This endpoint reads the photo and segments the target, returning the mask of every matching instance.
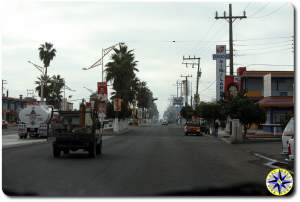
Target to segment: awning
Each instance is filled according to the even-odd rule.
[[[270,107],[285,108],[289,108],[294,106],[294,103],[293,96],[272,96],[270,97],[265,97],[258,102],[258,104],[262,107]]]

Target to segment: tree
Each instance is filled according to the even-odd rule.
[[[243,96],[239,95],[239,96],[234,97],[231,101],[226,104],[226,113],[233,119],[239,119],[241,124],[243,125],[244,131],[244,138],[246,137],[247,131],[251,126],[253,124],[259,124],[264,123],[266,119],[266,115],[264,110],[256,103],[255,103],[245,96]]]
[[[201,102],[197,107],[195,111],[196,115],[201,117],[207,120],[212,124],[214,124],[217,119],[222,120],[223,120],[225,115],[224,114],[224,110],[222,104],[217,102],[210,102],[204,103],[206,102]]]
[[[43,81],[44,87],[44,93],[43,91],[44,96],[46,99],[46,101],[49,97],[51,82],[51,78],[48,76],[44,76],[42,75],[36,79],[38,79],[38,81],[35,81],[36,86],[35,90],[38,91],[38,94],[41,98],[41,85]]]
[[[180,112],[181,116],[187,120],[190,120],[195,113],[192,107],[190,106],[186,106],[182,107],[182,108]]]
[[[56,108],[60,108],[60,104],[62,100],[62,89],[64,85],[64,79],[59,76],[61,75],[55,75],[50,78],[49,76],[42,76],[38,77],[38,81],[35,81],[35,84],[38,86],[35,88],[37,92],[38,91],[39,96],[41,96],[41,85],[42,79],[45,85],[44,86],[44,96],[46,99],[46,103],[50,105],[52,105]]]
[[[127,115],[127,111],[129,103],[133,102],[134,96],[133,92],[136,85],[135,85],[137,81],[135,72],[139,70],[135,67],[137,66],[137,62],[133,53],[133,50],[128,50],[127,46],[123,44],[120,44],[118,49],[114,47],[114,53],[111,57],[112,61],[106,64],[106,80],[107,82],[111,81],[113,84],[113,88],[115,92],[111,98],[120,97],[122,100],[122,110],[125,110],[124,114]],[[122,113],[119,115],[123,117]]]
[[[63,96],[62,95],[62,90],[65,84],[64,79],[59,76],[61,75],[55,75],[51,77],[50,84],[51,82],[50,87],[49,98],[47,100],[47,104],[53,105],[56,108],[60,108],[60,105],[62,101]]]
[[[39,57],[42,62],[43,62],[45,70],[44,75],[47,76],[47,69],[49,66],[51,61],[56,55],[56,49],[53,48],[53,44],[46,42],[44,43],[46,44],[41,44],[39,48],[38,47],[39,53]]]

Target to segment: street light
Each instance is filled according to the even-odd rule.
[[[27,62],[31,64],[42,73],[42,77],[45,77],[44,68],[45,70],[45,68],[35,64],[33,62],[29,61]],[[45,101],[44,100],[44,83],[43,78],[41,78],[41,102]]]
[[[87,68],[82,68],[83,70],[87,70],[91,69],[100,65],[102,65],[102,81],[101,79],[102,83],[104,79],[103,78],[104,67],[104,63],[103,61],[105,56],[117,46],[119,45],[123,45],[125,43],[120,42],[116,44],[107,48],[103,49],[102,50],[102,57],[89,67]]]

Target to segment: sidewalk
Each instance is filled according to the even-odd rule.
[[[287,156],[282,153],[282,149],[281,136],[277,135],[272,135],[258,131],[258,133],[253,133],[247,134],[246,139],[242,142],[238,144],[234,144],[233,148],[250,153],[263,161],[265,165],[272,168],[279,167],[285,168],[292,171],[294,170],[294,161],[287,161]],[[224,142],[231,144],[231,139],[229,134],[224,130],[219,130],[218,138]]]
[[[259,142],[277,142],[281,141],[281,134],[275,134],[269,133],[259,130],[254,131],[254,130],[249,131],[251,132],[247,132],[246,137],[246,139],[244,139],[244,143]],[[227,143],[231,143],[230,138],[230,134],[225,131],[226,130],[220,129],[219,129],[218,133],[218,137]]]

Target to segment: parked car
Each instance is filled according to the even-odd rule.
[[[295,134],[294,129],[295,125],[294,122],[294,118],[291,118],[285,128],[282,134],[282,153],[287,154],[288,154],[288,144],[290,139],[294,137]]]
[[[8,122],[6,120],[2,120],[2,129],[7,129],[8,127]]]
[[[195,121],[190,121],[186,122],[186,123],[184,127],[184,132],[186,136],[192,134],[201,135],[205,132],[203,131],[201,131],[201,127],[199,122]]]
[[[163,120],[162,123],[162,125],[168,125],[168,121],[167,120]]]
[[[295,141],[294,137],[292,138],[288,141],[288,159],[290,160],[294,160],[295,158]]]

